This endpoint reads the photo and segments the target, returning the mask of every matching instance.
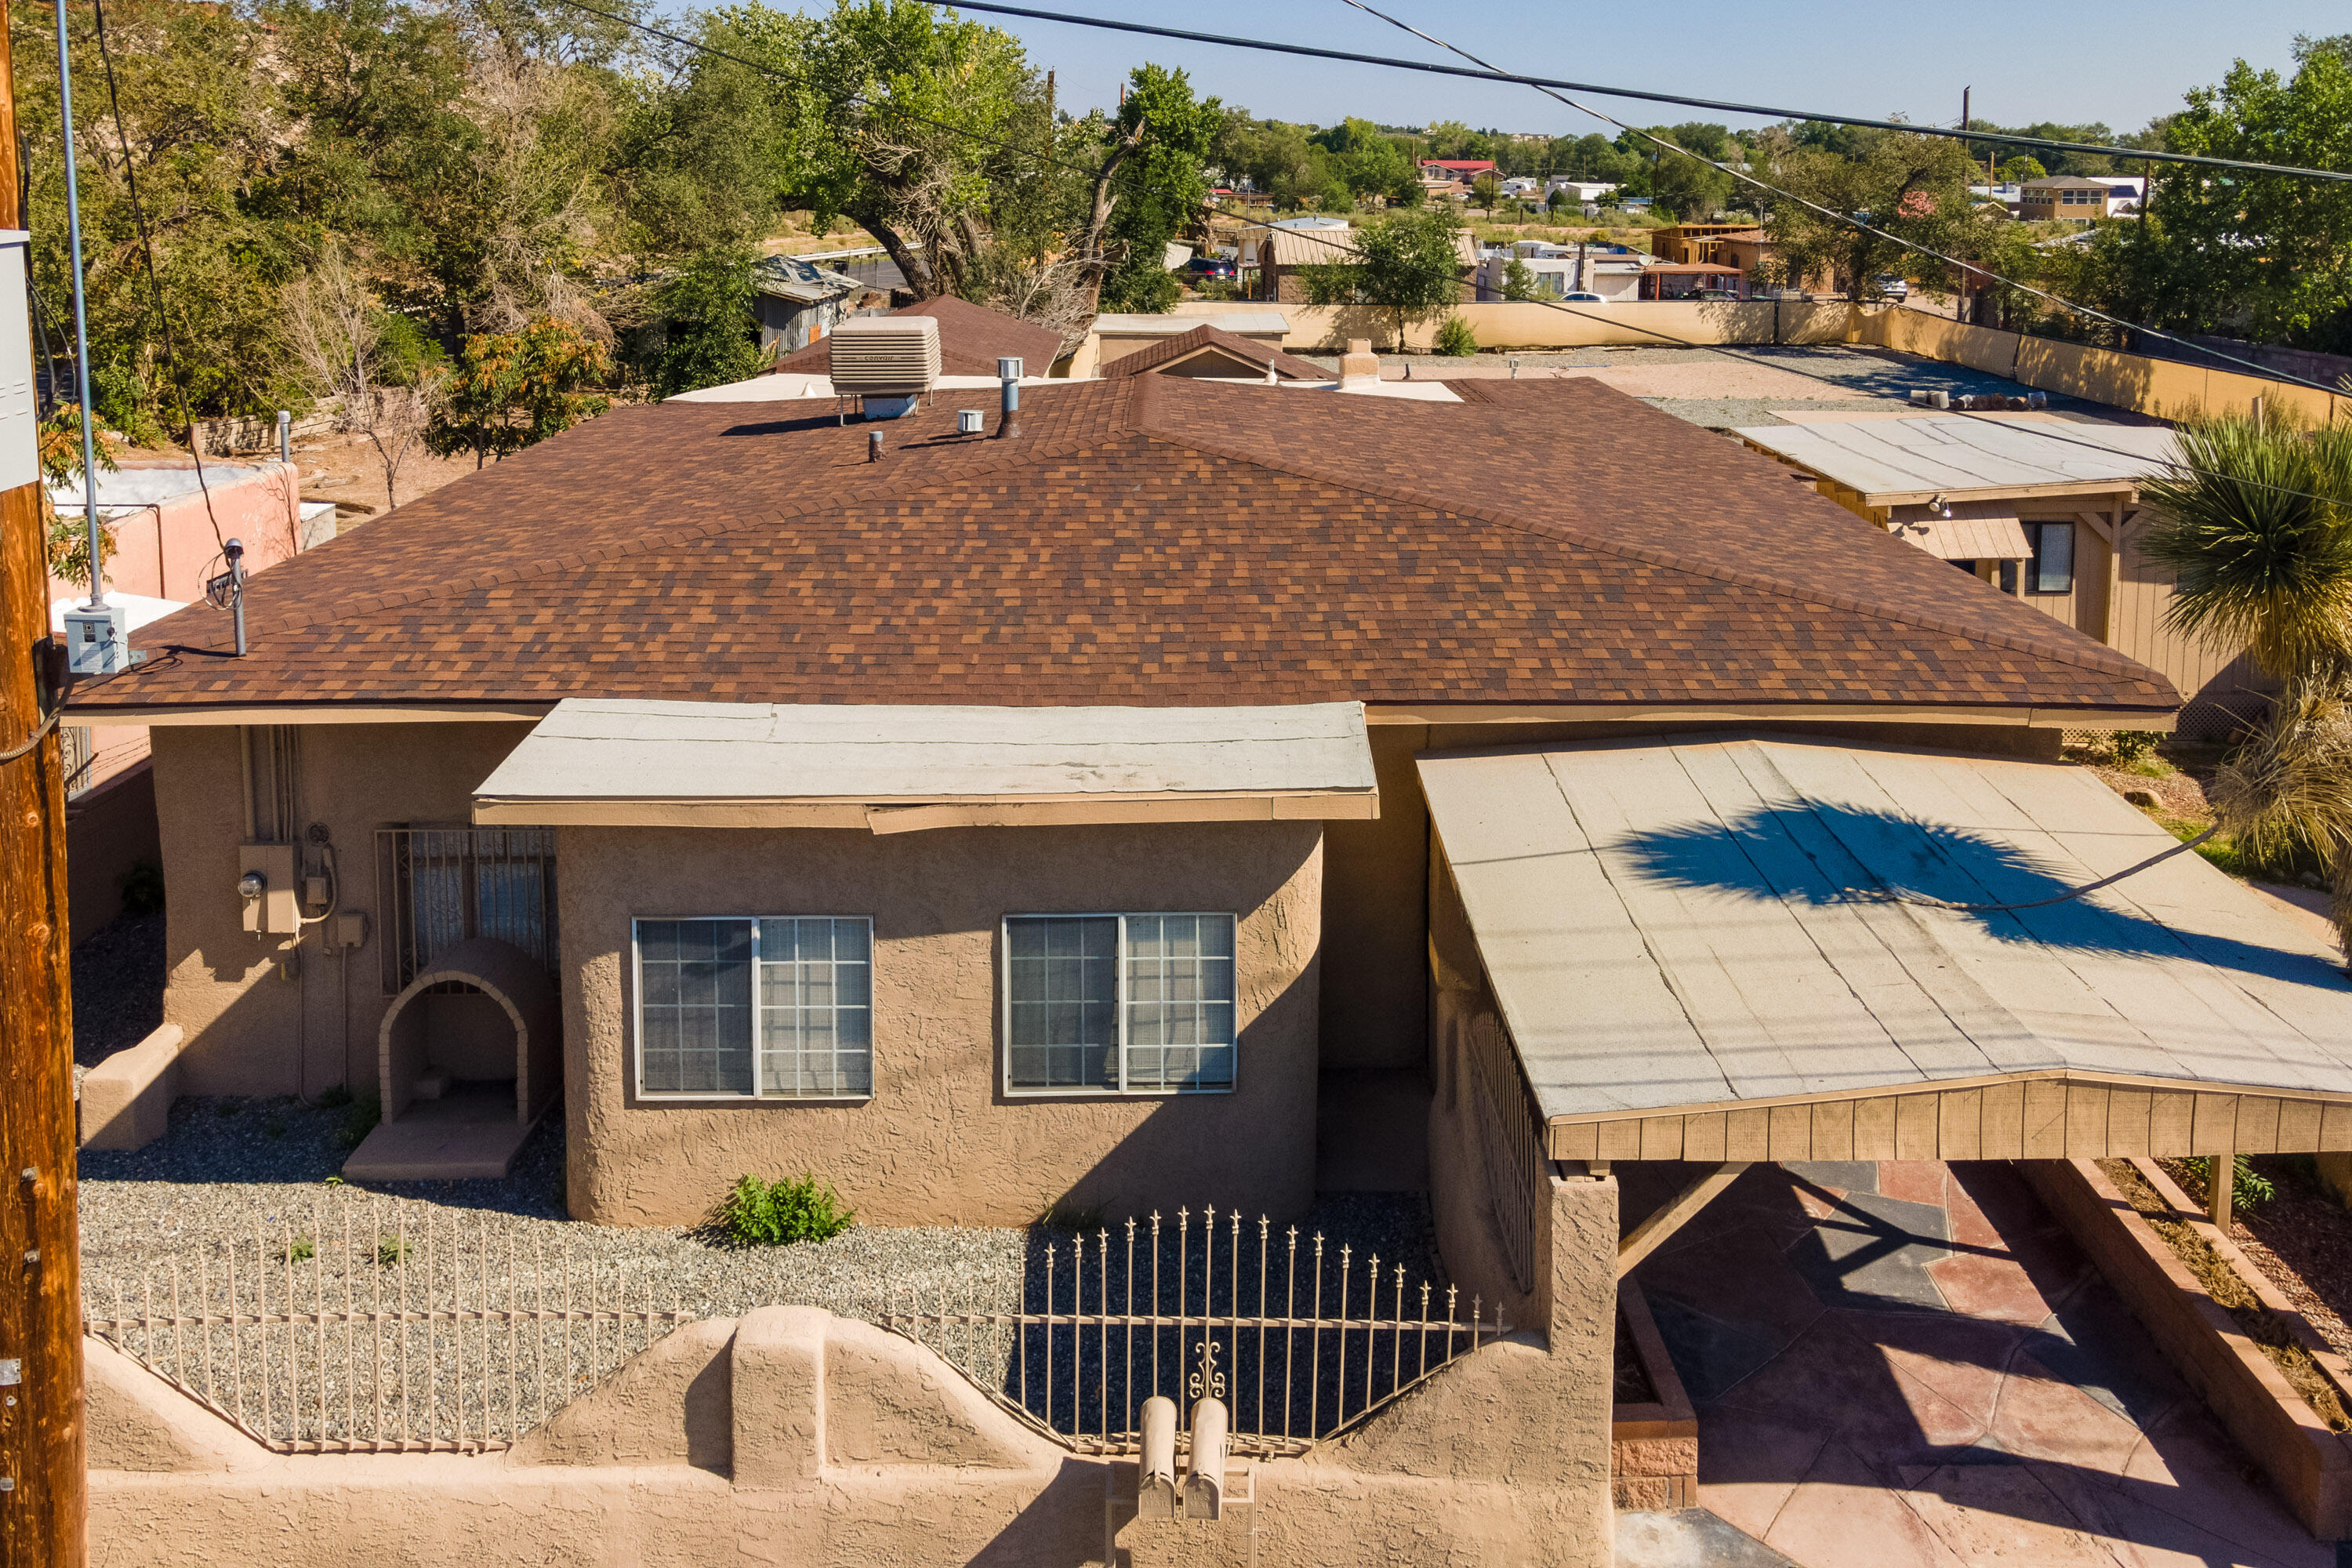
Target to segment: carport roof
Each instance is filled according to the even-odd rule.
[[[2096,894],[2037,909],[1977,914],[1885,899],[1889,890],[1965,903],[2028,902],[2123,869],[2176,842],[2090,773],[2064,764],[1758,737],[1521,748],[1425,755],[1418,764],[1432,814],[1493,995],[1558,1158],[1962,1158],[2352,1147],[2352,987],[2323,942],[2197,856],[2180,855]]]

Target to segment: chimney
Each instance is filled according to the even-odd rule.
[[[1017,357],[999,357],[997,363],[1001,387],[1001,414],[997,435],[999,438],[1016,438],[1021,433],[1019,423],[1019,383],[1023,371],[1023,360]]]
[[[1372,353],[1370,339],[1360,339],[1349,341],[1348,351],[1341,363],[1340,377],[1342,387],[1377,382],[1380,378],[1379,362]]]

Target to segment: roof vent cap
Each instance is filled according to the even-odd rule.
[[[984,411],[977,409],[959,409],[958,414],[958,435],[968,436],[982,434],[984,427]]]
[[[913,398],[929,392],[941,373],[938,320],[929,316],[902,315],[853,318],[837,323],[830,336],[830,378],[836,394],[888,398]]]

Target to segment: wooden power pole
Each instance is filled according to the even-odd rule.
[[[64,796],[60,738],[53,728],[32,750],[0,762],[0,1568],[76,1568],[86,1561],[86,1455],[79,1287]],[[16,750],[41,729],[49,698],[41,674],[49,626],[41,488],[37,480],[0,492],[0,757]],[[0,229],[24,228],[13,71],[6,30],[0,28]],[[24,363],[0,364],[0,389],[32,381],[28,346]],[[0,311],[26,311],[22,297],[0,300]]]

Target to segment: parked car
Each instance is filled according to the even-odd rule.
[[[1906,300],[1908,293],[1907,279],[1898,275],[1884,275],[1874,279],[1881,297],[1897,300]]]
[[[1604,297],[1595,292],[1580,290],[1564,293],[1560,298],[1564,302],[1585,303],[1606,303]]]
[[[1197,282],[1213,279],[1233,279],[1238,276],[1238,264],[1234,258],[1205,256],[1196,256],[1185,265],[1187,281]]]

